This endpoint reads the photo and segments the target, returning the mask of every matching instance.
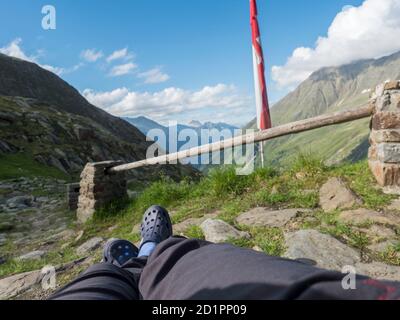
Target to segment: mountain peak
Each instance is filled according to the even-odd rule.
[[[202,123],[201,122],[196,120],[191,120],[193,121],[190,121],[188,125],[194,127],[201,127],[202,125]]]

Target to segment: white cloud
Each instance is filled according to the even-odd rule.
[[[124,49],[114,51],[111,55],[106,58],[107,62],[112,62],[112,61],[121,59],[128,60],[129,60],[135,57],[134,56],[133,54],[128,52],[128,48],[124,48]]]
[[[202,110],[208,109],[208,115],[215,114],[217,109],[230,115],[235,110],[247,110],[249,105],[251,105],[251,98],[239,94],[235,86],[222,84],[212,86],[207,86],[197,91],[193,91],[172,87],[154,93],[146,92],[139,92],[131,91],[126,88],[121,88],[108,92],[99,92],[89,89],[84,90],[83,94],[86,99],[93,104],[104,109],[108,112],[117,116],[135,116],[143,114],[156,120],[171,119],[182,116],[182,113],[190,113],[194,114]]]
[[[137,67],[137,65],[131,62],[131,63],[124,64],[115,66],[112,68],[109,75],[113,77],[125,75],[132,73]]]
[[[38,64],[41,67],[60,76],[66,74],[74,72],[81,68],[84,64],[80,63],[70,68],[57,67],[45,64],[41,64],[38,60],[38,56],[29,56],[25,54],[21,47],[22,39],[18,38],[10,42],[7,46],[0,48],[0,52],[6,55],[24,60],[30,62]],[[39,49],[39,56],[44,54]]]
[[[18,38],[17,38],[7,45],[7,46],[0,48],[0,53],[2,53],[6,55],[24,60],[31,62],[36,62],[36,61],[35,57],[30,57],[25,54],[22,49],[20,45],[22,43],[22,39]]]
[[[103,55],[102,51],[98,51],[95,49],[89,49],[85,50],[81,53],[81,57],[85,60],[89,62],[95,62],[103,57]]]
[[[295,49],[293,53],[288,59],[285,65],[281,66],[274,66],[272,69],[272,77],[278,84],[281,88],[293,88],[308,77],[313,72],[323,67],[341,65],[362,59],[377,58],[393,53],[400,50],[400,0],[365,0],[360,7],[345,6],[339,14],[337,15],[329,28],[327,36],[319,38],[316,43],[315,48],[303,47]]]
[[[148,84],[153,84],[162,83],[168,81],[170,78],[171,77],[167,74],[162,72],[160,68],[155,68],[150,70],[139,74],[138,76],[139,78],[143,78],[145,83]]]
[[[70,68],[65,68],[55,67],[48,65],[39,65],[43,68],[58,75],[59,76],[75,72],[76,71],[85,65],[82,63],[80,63]]]

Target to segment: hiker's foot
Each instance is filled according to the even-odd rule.
[[[167,239],[173,235],[171,219],[167,210],[159,206],[152,206],[145,212],[141,226],[141,237],[142,237],[139,256],[149,256],[154,249],[156,245]]]
[[[138,256],[139,251],[137,247],[130,242],[126,240],[116,239],[111,239],[105,244],[103,252],[103,262],[110,263],[116,265],[120,267],[126,263],[129,260]]]

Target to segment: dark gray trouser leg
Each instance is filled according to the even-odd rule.
[[[170,299],[174,300],[189,299],[227,299],[231,300],[240,299],[396,299],[400,297],[400,283],[386,282],[372,280],[365,277],[357,277],[357,290],[343,290],[342,285],[343,274],[319,269],[296,261],[267,256],[265,254],[224,244],[220,245],[210,244],[204,241],[194,240],[171,239],[159,245],[149,259],[140,279],[139,289],[144,299],[155,299],[159,300]]]
[[[357,290],[343,290],[341,284],[343,277],[340,273],[323,270],[294,261],[269,256],[249,250],[234,247],[230,245],[216,245],[203,241],[172,238],[159,245],[147,261],[139,259],[133,259],[122,268],[103,264],[93,266],[76,280],[53,297],[57,299],[137,299],[142,298],[146,300],[156,299],[163,300],[208,299],[328,299],[398,299],[400,295],[400,283],[377,281],[362,277],[357,277]]]
[[[138,258],[131,261],[127,269],[118,267],[111,264],[103,263],[93,265],[72,282],[52,295],[49,299],[52,300],[137,300],[141,299],[138,286],[140,275],[146,263],[147,259]]]

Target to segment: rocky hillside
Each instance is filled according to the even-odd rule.
[[[90,265],[100,260],[104,243],[111,238],[127,239],[136,244],[140,243],[139,225],[144,211],[152,204],[157,203],[168,208],[172,217],[174,234],[194,238],[200,238],[215,242],[227,242],[271,255],[292,258],[306,258],[314,260],[319,267],[341,271],[344,266],[355,266],[357,274],[364,274],[379,279],[400,280],[400,198],[383,194],[369,170],[367,162],[327,167],[317,160],[309,157],[300,157],[290,167],[283,170],[259,169],[250,176],[236,176],[234,168],[227,168],[211,172],[198,183],[184,181],[179,183],[159,181],[133,195],[127,203],[85,225],[74,225],[64,216],[54,215],[55,195],[30,199],[18,197],[9,200],[6,204],[10,213],[18,206],[30,206],[30,210],[20,217],[21,221],[31,219],[33,210],[44,211],[40,222],[31,220],[46,232],[48,227],[54,225],[61,228],[43,238],[43,232],[28,232],[19,242],[15,242],[13,237],[28,230],[20,226],[5,235],[9,239],[0,250],[0,299],[42,299],[50,294],[53,290],[44,290],[41,284],[41,268],[49,264],[56,268],[56,283],[58,287],[63,286]],[[14,185],[0,186],[13,192],[14,187],[31,189],[31,185],[25,181],[17,181]],[[58,182],[42,181],[45,186],[56,186]],[[10,229],[12,225],[2,222],[0,229]],[[67,229],[62,228],[66,223]]]
[[[56,168],[66,174],[77,175],[88,161],[116,160],[131,161],[144,159],[150,142],[146,142],[145,136],[136,128],[120,118],[112,116],[87,102],[74,88],[54,74],[45,70],[34,64],[0,54],[0,162],[6,164],[20,162],[21,171],[27,168],[23,164],[28,162]],[[165,174],[177,179],[183,176],[196,174],[195,170],[190,167],[178,166],[161,168]],[[136,171],[136,176],[140,178],[148,178],[155,168],[148,168]],[[0,173],[0,177],[7,173]]]
[[[313,74],[296,89],[276,104],[271,111],[274,126],[336,111],[355,108],[359,107],[368,101],[371,88],[389,79],[400,79],[400,52],[390,56],[375,60],[366,60],[338,67],[323,68]],[[319,154],[329,162],[334,163],[345,159],[357,160],[365,157],[367,153],[369,125],[367,119],[338,126],[316,130],[309,132],[279,139],[268,142],[265,150],[267,159],[273,162],[283,160],[301,150]],[[255,127],[255,120],[248,126]]]

